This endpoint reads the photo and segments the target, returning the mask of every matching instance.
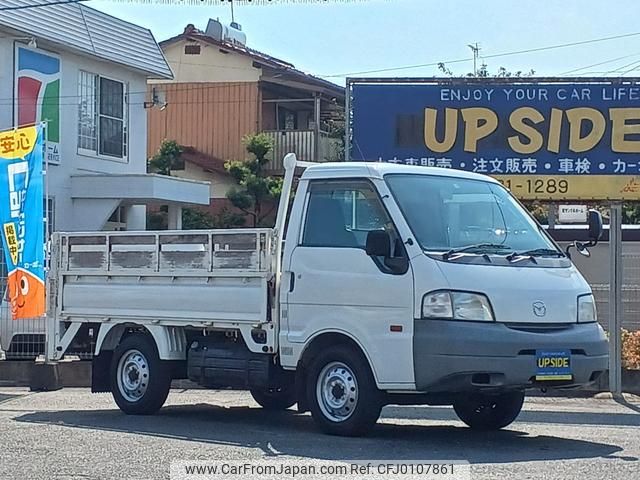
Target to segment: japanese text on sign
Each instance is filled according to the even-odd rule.
[[[612,190],[601,190],[603,198],[620,198],[620,183],[607,180],[609,176],[640,177],[640,85],[627,79],[624,83],[603,79],[582,84],[569,81],[540,82],[530,79],[511,80],[435,81],[351,81],[350,159],[355,160],[378,161],[412,165],[460,169],[495,176],[523,176],[532,177],[555,176],[572,177],[560,189],[569,191],[573,177],[590,176],[602,177],[604,187],[612,184]]]

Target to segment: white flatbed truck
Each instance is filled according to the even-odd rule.
[[[127,414],[152,414],[164,405],[172,379],[188,378],[206,387],[247,389],[265,409],[286,409],[297,403],[299,411],[309,411],[324,432],[343,435],[361,435],[374,425],[384,404],[424,404],[453,405],[458,416],[472,428],[495,429],[509,425],[519,414],[526,388],[575,388],[595,381],[608,365],[606,336],[598,323],[590,287],[565,254],[502,185],[489,177],[454,170],[375,163],[301,164],[290,154],[285,159],[285,178],[275,228],[229,230],[57,233],[53,238],[48,287],[47,361],[57,362],[77,337],[92,334],[95,341],[92,380],[93,392],[111,391],[118,406]],[[596,242],[603,227],[596,212],[590,215],[590,233]],[[304,168],[288,215],[295,168]]]

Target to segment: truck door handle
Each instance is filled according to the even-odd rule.
[[[289,280],[289,292],[293,292],[295,285],[295,274],[294,272],[290,272]]]

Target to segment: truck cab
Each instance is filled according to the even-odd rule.
[[[516,420],[527,388],[576,388],[594,381],[608,368],[607,339],[599,324],[590,287],[563,251],[504,186],[489,177],[455,170],[376,163],[301,164],[290,154],[285,159],[286,175],[275,228],[206,232],[123,232],[115,234],[64,234],[54,239],[48,329],[48,359],[58,360],[84,322],[98,328],[93,374],[95,391],[111,390],[118,405],[127,413],[152,413],[163,405],[172,378],[187,377],[207,387],[249,389],[257,402],[268,409],[284,409],[297,403],[299,411],[308,411],[325,432],[342,435],[361,435],[374,425],[384,404],[452,404],[460,419],[475,429],[499,429]],[[295,170],[304,167],[289,214],[290,192]],[[595,243],[602,229],[600,215],[593,213],[590,228]]]
[[[470,423],[496,426],[511,420],[511,414],[497,420],[472,414],[484,405],[487,413],[496,410],[495,401],[511,406],[503,410],[519,411],[524,389],[537,385],[570,388],[593,382],[607,367],[607,347],[604,333],[596,321],[595,303],[589,286],[568,257],[500,183],[486,176],[446,169],[375,163],[347,163],[311,166],[301,176],[285,242],[281,300],[280,361],[285,368],[297,368],[302,357],[306,365],[305,351],[321,338],[327,338],[313,355],[328,355],[325,349],[344,350],[340,345],[351,345],[370,368],[376,390],[387,392],[387,401],[437,400],[457,405],[456,411]],[[358,401],[359,392],[347,379],[357,377],[347,363],[337,360],[316,381],[316,389],[322,390],[313,403],[335,422],[348,420],[353,413],[346,403]],[[565,366],[553,369],[540,367],[547,362]],[[426,394],[412,397],[400,392]]]

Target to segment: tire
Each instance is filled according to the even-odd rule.
[[[297,403],[296,391],[293,385],[289,385],[281,388],[255,389],[251,389],[250,392],[254,400],[263,408],[270,411],[284,411],[291,407]]]
[[[460,420],[473,429],[480,430],[497,430],[505,427],[512,423],[517,417],[522,409],[524,398],[524,391],[513,391],[491,396],[480,394],[473,394],[466,398],[456,401],[453,406],[456,413]]]
[[[368,432],[376,423],[380,415],[382,405],[380,393],[377,389],[368,363],[361,353],[348,346],[338,345],[322,350],[308,368],[307,383],[306,387],[309,408],[315,422],[325,433],[343,436],[359,436]]]
[[[134,334],[124,338],[114,351],[110,371],[111,392],[118,407],[126,414],[147,415],[157,412],[163,405],[169,393],[171,378],[169,363],[161,361],[154,341],[150,336],[142,334]]]

